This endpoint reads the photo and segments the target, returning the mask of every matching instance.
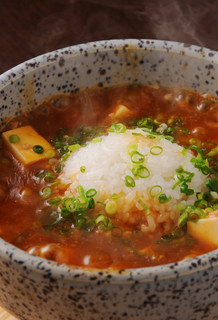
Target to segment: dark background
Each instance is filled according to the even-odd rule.
[[[43,53],[56,49],[88,41],[124,38],[148,38],[178,41],[194,44],[207,47],[211,49],[218,50],[218,0],[121,0],[0,0],[0,74],[19,63]]]

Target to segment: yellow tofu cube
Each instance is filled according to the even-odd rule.
[[[212,211],[209,217],[200,219],[196,222],[187,221],[187,225],[188,231],[190,235],[202,242],[209,245],[213,246],[214,248],[218,248],[218,210],[217,210],[213,212]]]
[[[123,118],[131,116],[132,112],[132,111],[125,106],[121,104],[117,106],[114,113],[114,117],[117,118]]]
[[[7,131],[2,134],[3,141],[8,149],[19,161],[26,165],[32,164],[36,162],[47,158],[45,154],[47,150],[52,150],[53,148],[50,143],[41,136],[30,126],[25,126],[15,129]],[[33,150],[33,146],[40,146],[43,148],[42,153],[38,153]],[[16,138],[14,142],[12,138]]]

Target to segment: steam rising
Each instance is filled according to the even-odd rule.
[[[217,31],[218,4],[216,0],[209,1],[207,0],[185,0],[181,1],[177,0],[158,0],[154,1],[138,0],[131,0],[127,1],[119,0],[56,0],[56,11],[59,3],[61,10],[57,12],[50,10],[50,14],[39,20],[34,29],[31,40],[30,38],[32,48],[44,47],[44,51],[48,51],[66,46],[89,41],[119,38],[148,38],[170,40],[189,43],[207,47],[213,49],[218,50]]]

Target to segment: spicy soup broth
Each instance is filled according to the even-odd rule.
[[[200,255],[215,248],[192,237],[187,231],[186,225],[174,228],[165,235],[161,226],[157,227],[154,232],[143,233],[137,225],[126,224],[116,218],[116,214],[104,213],[111,223],[97,224],[93,205],[90,209],[92,217],[91,224],[84,223],[84,216],[75,223],[70,215],[65,216],[60,214],[60,198],[64,198],[67,185],[60,182],[58,178],[62,169],[64,152],[70,145],[84,145],[89,141],[107,133],[107,128],[114,123],[122,123],[128,128],[134,127],[138,120],[146,118],[147,127],[152,132],[161,124],[167,124],[164,134],[178,144],[187,148],[192,145],[196,145],[195,156],[199,149],[208,160],[214,176],[217,169],[216,160],[217,129],[218,103],[217,98],[209,95],[204,95],[185,89],[172,89],[156,86],[137,86],[133,85],[114,87],[103,89],[90,89],[70,95],[60,95],[53,97],[39,106],[33,111],[10,120],[4,130],[5,131],[28,125],[35,129],[39,134],[52,144],[54,151],[46,159],[26,166],[16,158],[2,142],[0,154],[0,236],[14,245],[33,254],[68,265],[95,268],[134,268],[165,264]],[[208,206],[215,210],[216,200],[210,200]],[[124,106],[121,112],[117,112],[119,106]]]

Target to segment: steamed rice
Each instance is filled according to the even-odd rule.
[[[97,192],[95,198],[96,202],[103,202],[105,203],[111,199],[113,194],[120,195],[117,201],[118,207],[116,214],[116,219],[122,223],[139,228],[144,232],[156,230],[157,226],[161,226],[164,232],[168,232],[174,228],[178,220],[179,214],[177,207],[178,203],[183,202],[186,204],[194,204],[196,197],[195,193],[205,191],[205,183],[206,177],[194,165],[190,160],[194,157],[191,151],[182,152],[183,148],[177,144],[159,136],[152,136],[140,129],[126,130],[125,133],[117,133],[111,132],[106,136],[102,136],[101,141],[94,143],[89,141],[87,145],[72,153],[67,160],[60,178],[62,182],[69,185],[64,196],[71,196],[77,194],[78,185],[82,185],[85,191],[94,187]],[[145,156],[144,164],[150,172],[150,176],[146,179],[133,176],[131,156],[127,151],[130,144],[137,145],[137,151]],[[176,171],[180,166],[185,170],[195,174],[188,186],[195,191],[193,195],[188,196],[180,192],[180,188],[178,185],[174,190],[173,187],[178,180]],[[162,188],[162,193],[168,197],[172,197],[170,201],[166,203],[160,203],[157,196],[152,198],[151,193],[151,188],[157,185]],[[135,181],[135,187],[127,187],[125,184],[125,175],[133,177]],[[152,155],[151,148],[157,145],[162,152],[158,155]],[[85,172],[81,172],[80,167],[85,167]],[[101,205],[97,205],[97,210],[101,211]],[[145,207],[149,209],[145,211]]]

